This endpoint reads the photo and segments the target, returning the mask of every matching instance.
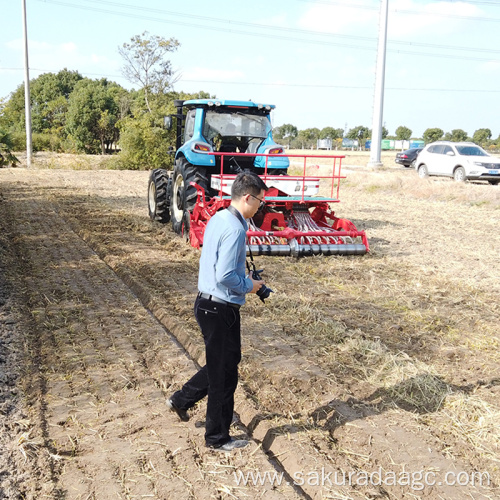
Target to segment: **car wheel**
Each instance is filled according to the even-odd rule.
[[[409,166],[410,167],[414,169],[416,166],[416,159],[414,159]]]
[[[460,182],[464,182],[466,179],[466,175],[465,171],[463,167],[459,167],[457,168],[456,168],[453,174],[453,177],[455,181]]]
[[[498,180],[488,180],[489,184],[494,185],[498,185],[500,181]]]
[[[423,164],[418,167],[418,176],[421,178],[426,178],[429,176],[428,171],[428,170],[425,164]]]

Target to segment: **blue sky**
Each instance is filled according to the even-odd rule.
[[[144,31],[167,38],[174,37],[182,44],[171,60],[179,79],[173,88],[189,92],[203,90],[222,98],[251,100],[276,104],[273,125],[292,123],[300,129],[330,126],[349,129],[359,125],[372,126],[373,103],[380,1],[376,0],[254,0],[250,2],[185,0],[181,2],[153,0],[27,0],[31,78],[68,68],[91,78],[106,77],[128,88],[132,87],[121,75],[122,61],[117,48]],[[495,139],[500,133],[500,1],[488,0],[389,0],[388,38],[385,81],[384,124],[392,135],[400,124],[409,127],[418,138],[428,126],[441,128],[446,132],[459,127],[472,135],[477,128],[490,128]],[[5,97],[23,82],[22,0],[2,0],[2,29],[0,33],[0,97]]]

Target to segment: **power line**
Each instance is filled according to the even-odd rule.
[[[181,79],[178,82],[191,83],[237,85],[266,86],[271,87],[315,88],[351,89],[360,90],[373,90],[373,85],[363,86],[324,84],[288,83],[266,82],[249,82],[247,81],[241,82],[218,80]],[[460,93],[464,92],[483,93],[500,93],[500,89],[464,89],[440,88],[386,87],[386,90],[396,91],[429,92],[449,92]],[[124,78],[120,75],[82,72],[78,72],[85,76],[95,76],[109,78]],[[31,71],[42,72],[57,72],[58,70],[35,68],[30,68]],[[4,68],[0,67],[1,70],[23,71],[23,68]]]
[[[427,11],[411,10],[393,8],[389,10],[396,13],[413,14],[420,15],[462,19],[471,21],[500,22],[500,18],[484,17],[475,16],[457,15],[446,13],[441,13],[433,11]],[[354,3],[338,0],[298,0],[307,3],[316,3],[328,5],[344,5],[352,8],[368,10],[377,10],[377,7],[369,6],[365,4],[352,4]],[[498,4],[498,2],[495,2],[487,5],[493,5]],[[469,0],[468,3],[472,3]]]
[[[245,26],[254,28],[293,33],[297,33],[309,36],[349,39],[373,43],[373,46],[363,46],[343,43],[292,37],[266,33],[264,35],[269,38],[326,46],[336,46],[358,50],[375,51],[376,38],[350,35],[342,35],[298,29],[244,22],[177,12],[136,6],[104,0],[86,0],[90,2],[105,5],[114,6],[112,10],[74,4],[59,0],[37,0],[47,3],[75,8],[88,11],[93,11],[125,17],[139,18],[163,23],[180,25],[227,33],[234,33],[262,38],[263,34],[239,30],[235,32],[227,27],[228,25]],[[427,48],[436,48],[446,50],[451,50],[500,54],[500,50],[470,47],[454,46],[439,44],[431,44],[420,42],[393,41],[388,42],[397,45],[413,46]],[[219,27],[195,23],[173,21],[120,11],[117,7],[132,9],[136,11],[198,19],[224,24],[224,27]],[[462,60],[481,61],[490,61],[490,59],[458,56],[428,52],[407,52],[396,49],[388,49],[389,52],[430,57],[449,58],[457,58]],[[332,1],[327,3],[345,3]],[[352,6],[361,4],[348,4]]]

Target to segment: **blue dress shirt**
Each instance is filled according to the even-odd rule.
[[[229,302],[241,305],[245,304],[245,295],[253,289],[253,281],[246,276],[245,264],[246,260],[246,232],[248,228],[245,220],[245,228],[239,219],[226,209],[218,212],[209,220],[204,234],[202,251],[200,259],[198,286],[200,292],[212,295]]]

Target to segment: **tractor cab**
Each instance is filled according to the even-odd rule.
[[[249,101],[240,101],[197,99],[185,101],[176,101],[177,111],[177,136],[176,159],[185,158],[190,164],[209,168],[208,174],[221,172],[221,157],[213,153],[267,154],[282,155],[270,158],[267,162],[267,169],[276,173],[285,173],[289,166],[289,159],[284,154],[284,148],[273,141],[270,114],[275,105],[260,104]],[[224,173],[235,173],[248,169],[262,175],[266,167],[266,159],[260,156],[225,157]]]

